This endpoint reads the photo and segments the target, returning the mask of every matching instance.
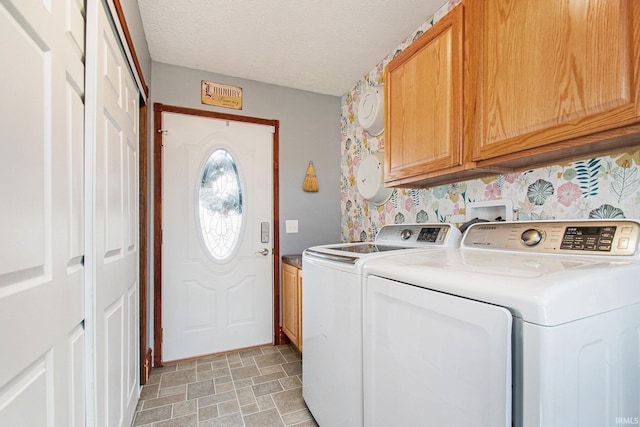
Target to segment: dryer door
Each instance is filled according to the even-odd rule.
[[[511,339],[512,317],[509,311],[501,307],[461,298],[370,275],[365,287],[364,324],[364,416],[366,426],[413,425],[438,426],[511,426]]]

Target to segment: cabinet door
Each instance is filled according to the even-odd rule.
[[[299,313],[298,277],[298,269],[288,264],[283,264],[282,269],[282,327],[284,332],[297,347],[299,341],[300,332]]]
[[[532,1],[510,0],[468,0],[466,4],[468,49],[468,73],[465,83],[469,98],[467,121],[465,133],[473,142],[472,160],[479,161],[517,153],[525,156],[584,145],[574,139],[631,124],[640,120],[638,47],[639,39],[640,6],[636,0],[540,0]],[[573,139],[574,143],[549,145]]]
[[[302,353],[302,314],[303,316],[302,309],[302,271],[298,270],[297,282],[298,300],[297,298],[298,312],[298,320],[297,318],[298,326],[298,332],[299,330],[298,338],[297,347]]]
[[[463,7],[458,6],[387,65],[385,72],[385,184],[396,185],[417,180],[430,173],[462,165],[462,39]]]

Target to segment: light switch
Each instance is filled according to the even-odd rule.
[[[286,232],[287,233],[298,233],[298,220],[286,220],[285,226]]]

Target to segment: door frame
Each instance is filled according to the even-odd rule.
[[[273,278],[273,343],[277,345],[283,342],[280,326],[280,269],[278,260],[280,259],[279,236],[279,120],[265,119],[253,117],[208,111],[190,108],[154,103],[154,144],[153,163],[154,167],[153,176],[154,194],[153,211],[154,225],[153,234],[154,258],[153,262],[154,274],[154,340],[153,367],[161,367],[163,362],[162,351],[162,216],[162,140],[163,132],[162,113],[166,112],[224,120],[265,125],[274,127],[272,147],[273,155],[273,167],[272,171],[273,181],[273,216],[272,220],[273,238]]]

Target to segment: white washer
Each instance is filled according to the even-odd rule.
[[[362,268],[368,261],[393,253],[409,253],[416,250],[424,251],[430,248],[458,247],[461,236],[460,231],[450,224],[403,224],[383,226],[379,232],[374,243],[367,242],[317,246],[303,251],[303,289],[302,294],[303,332],[303,398],[319,425],[334,427],[343,426],[354,427],[363,426],[362,339]]]
[[[556,427],[638,424],[640,412],[640,222],[623,220],[591,220],[474,224],[465,233],[459,250],[393,255],[373,260],[365,265],[364,320],[364,425],[369,426],[548,426]]]

